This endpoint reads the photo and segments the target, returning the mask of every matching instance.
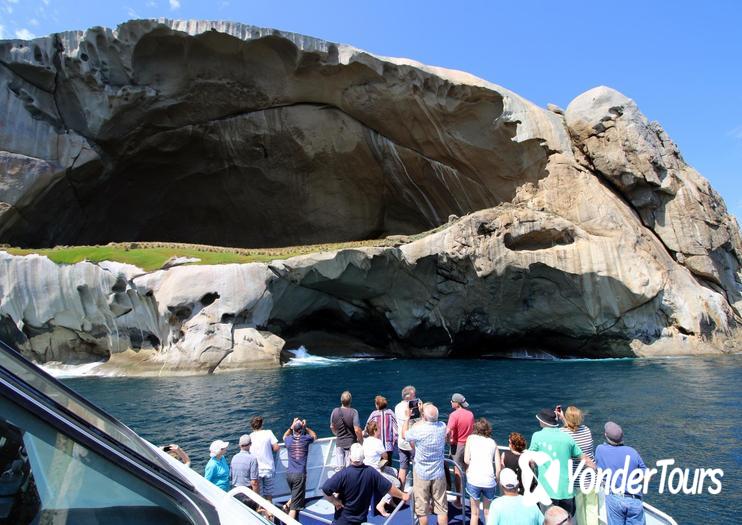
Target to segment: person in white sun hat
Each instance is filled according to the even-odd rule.
[[[204,478],[213,483],[224,491],[230,491],[230,472],[229,465],[225,457],[225,454],[229,443],[221,440],[214,440],[210,446],[210,458],[206,465],[204,473]]]

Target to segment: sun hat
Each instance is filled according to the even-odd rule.
[[[229,443],[225,441],[220,440],[216,440],[210,444],[210,452],[211,456],[214,456],[219,453],[219,451],[228,447]]]
[[[364,450],[362,445],[358,443],[354,443],[350,449],[350,458],[351,462],[356,463],[363,463],[365,457]]]
[[[517,475],[513,470],[509,468],[504,468],[500,473],[500,482],[503,487],[509,489],[514,489],[518,487],[519,483]]]
[[[463,407],[468,409],[469,405],[465,398],[462,394],[458,393],[454,393],[452,396],[451,401],[459,404]]]
[[[550,427],[557,427],[558,425],[556,414],[553,409],[545,408],[540,410],[536,417],[541,423]]]
[[[611,421],[610,421],[605,424],[604,429],[604,434],[607,440],[610,444],[617,445],[621,445],[623,442],[623,431],[621,427],[617,424]]]
[[[251,443],[251,439],[250,435],[246,434],[245,434],[240,437],[239,441],[239,445],[241,446],[250,445]]]

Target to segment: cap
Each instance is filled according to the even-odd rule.
[[[350,449],[350,459],[352,463],[363,463],[365,458],[363,447],[360,443],[354,443]]]
[[[243,435],[239,437],[239,444],[240,446],[249,445],[251,444],[251,439],[250,435],[246,434]]]
[[[617,424],[610,421],[605,424],[604,429],[604,433],[607,440],[610,444],[617,445],[621,445],[623,442],[623,431],[621,427]]]
[[[459,403],[461,406],[466,408],[470,406],[469,405],[466,401],[465,397],[462,394],[458,393],[454,393],[451,399],[451,402]]]
[[[210,444],[210,455],[215,456],[219,451],[228,447],[229,443],[225,441],[220,440],[216,440]]]
[[[557,427],[558,425],[556,414],[553,409],[545,408],[540,410],[536,417],[540,422],[547,426],[552,427]]]
[[[505,488],[510,489],[514,489],[518,487],[519,481],[517,475],[513,470],[509,468],[504,468],[500,473],[500,484]]]

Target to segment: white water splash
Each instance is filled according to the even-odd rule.
[[[303,346],[298,347],[300,348],[287,350],[294,356],[283,366],[291,367],[314,366],[332,366],[340,364],[370,360],[375,357],[364,354],[356,354],[351,357],[325,357],[313,355]]]
[[[58,379],[64,379],[68,378],[92,376],[111,377],[119,375],[111,371],[105,372],[98,369],[105,362],[94,362],[77,365],[65,364],[58,362],[50,362],[42,364],[37,364],[39,367],[50,375]]]

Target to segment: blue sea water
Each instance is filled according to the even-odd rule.
[[[420,397],[439,406],[443,418],[450,412],[450,394],[463,392],[476,415],[490,419],[495,440],[504,445],[511,430],[520,432],[528,439],[538,429],[534,415],[541,408],[573,404],[583,409],[597,445],[601,440],[603,424],[609,419],[623,425],[626,443],[636,448],[650,467],[658,460],[673,458],[681,468],[721,468],[724,472],[721,495],[658,494],[656,482],[646,500],[673,516],[681,524],[739,523],[742,501],[740,470],[742,463],[742,410],[739,403],[742,390],[742,357],[601,360],[506,360],[328,359],[305,356],[286,367],[206,376],[147,378],[110,378],[90,377],[65,379],[66,383],[125,423],[145,438],[157,444],[178,443],[190,454],[195,469],[202,470],[208,456],[208,443],[217,438],[229,441],[234,452],[239,435],[249,431],[249,418],[260,414],[279,437],[294,417],[305,418],[320,436],[329,436],[329,415],[345,388],[353,392],[353,404],[364,422],[373,407],[374,395],[386,395],[391,406],[398,401],[401,388],[408,384],[416,385]]]

